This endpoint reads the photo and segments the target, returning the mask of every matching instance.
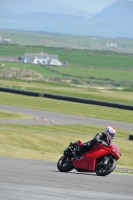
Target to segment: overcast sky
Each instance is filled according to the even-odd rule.
[[[78,8],[83,9],[89,12],[94,13],[101,11],[103,9],[108,6],[117,1],[118,0],[56,0],[56,1],[70,5]]]

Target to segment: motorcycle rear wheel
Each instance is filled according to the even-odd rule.
[[[116,167],[116,160],[114,159],[112,159],[108,162],[110,162],[110,164],[108,168],[105,167],[107,166],[98,165],[96,168],[96,174],[99,176],[105,176],[111,173]]]
[[[57,167],[60,172],[68,172],[74,169],[74,167],[72,161],[66,156],[62,156],[57,163]]]

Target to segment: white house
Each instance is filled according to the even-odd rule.
[[[61,66],[61,63],[58,59],[58,55],[53,55],[45,54],[41,52],[42,53],[25,53],[24,56],[22,56],[19,58],[20,62],[27,63],[39,64],[48,65],[54,65]]]
[[[4,38],[0,36],[0,43],[6,44],[10,44],[11,43],[11,39]]]
[[[107,42],[106,47],[113,47],[117,48],[117,44],[115,43],[108,43]]]
[[[49,65],[60,66],[63,64],[58,60],[51,60],[49,63]]]

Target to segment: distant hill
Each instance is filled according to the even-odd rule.
[[[118,1],[111,5],[105,9],[104,9],[99,13],[95,15],[93,19],[104,20],[109,20],[115,23],[116,22],[131,22],[132,19],[133,21],[133,1],[129,0],[118,0]]]
[[[119,0],[113,4],[103,10],[99,13],[93,16],[85,11],[68,6],[62,3],[58,3],[54,0],[49,1],[45,0],[37,0],[39,1],[34,0],[30,1],[24,0],[23,1],[19,0],[9,1],[11,0],[5,0],[1,2],[0,11],[0,29],[10,29],[30,31],[35,31],[48,32],[68,34],[85,35],[103,37],[110,37],[129,38],[133,38],[133,1],[127,0]],[[38,5],[35,3],[38,2]]]
[[[93,16],[93,14],[81,9],[76,8],[62,3],[60,3],[55,0],[49,0],[51,1],[45,0],[28,0],[30,1],[24,0],[12,0],[14,1],[9,0],[5,0],[0,2],[0,13],[1,15],[6,14],[15,14],[24,13],[37,13],[41,12],[48,13],[55,13],[57,14],[80,16],[89,18]]]
[[[93,17],[93,21],[95,21],[98,29],[100,29],[102,28],[104,36],[106,33],[108,36],[109,32],[115,37],[118,37],[133,38],[133,1],[127,0],[118,0],[118,1],[100,12]],[[102,34],[102,30],[101,32],[99,31],[100,36]]]

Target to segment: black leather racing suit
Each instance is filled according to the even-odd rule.
[[[100,132],[99,133],[98,132],[92,140],[82,144],[79,148],[77,154],[85,153],[87,151],[91,150],[92,147],[101,141],[103,141],[107,142],[107,136],[104,134],[106,133]]]

